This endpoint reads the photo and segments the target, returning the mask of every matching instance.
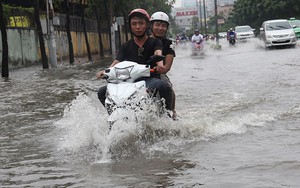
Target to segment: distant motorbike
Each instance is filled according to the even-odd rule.
[[[229,44],[231,45],[235,45],[236,41],[235,36],[236,35],[233,34],[229,35]]]
[[[197,56],[202,55],[203,53],[204,47],[203,40],[196,40],[196,41],[192,43],[192,55]]]
[[[163,104],[160,98],[157,90],[150,89],[146,88],[146,84],[144,80],[136,81],[138,78],[145,77],[150,77],[150,72],[153,72],[154,70],[150,68],[150,64],[163,60],[166,56],[158,56],[156,55],[151,57],[147,64],[139,64],[135,62],[129,61],[123,61],[117,64],[113,67],[106,69],[104,74],[107,81],[108,81],[106,94],[105,107],[109,115],[108,121],[111,125],[117,121],[121,120],[124,121],[138,121],[146,116],[148,117],[155,116],[157,117],[163,113]]]

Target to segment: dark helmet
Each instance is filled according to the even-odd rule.
[[[199,29],[195,29],[194,32],[200,32]]]
[[[140,17],[146,20],[146,22],[150,22],[150,17],[146,10],[138,8],[139,9],[135,9],[130,12],[128,16],[129,20],[130,21],[132,17],[136,16],[139,17]]]

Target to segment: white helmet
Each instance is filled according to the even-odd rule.
[[[157,21],[163,21],[167,23],[169,26],[169,17],[166,13],[159,11],[154,13],[153,13],[150,19],[150,22]]]

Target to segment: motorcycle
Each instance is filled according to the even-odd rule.
[[[109,115],[108,121],[111,125],[117,121],[133,121],[137,122],[144,119],[156,117],[163,114],[163,103],[159,96],[159,94],[157,90],[146,88],[146,84],[144,80],[136,81],[138,78],[145,77],[150,77],[150,73],[155,71],[149,67],[150,65],[162,60],[166,57],[164,56],[153,55],[145,64],[139,64],[135,62],[129,61],[124,61],[120,62],[113,67],[109,68],[105,70],[104,76],[108,83],[107,87],[105,105],[105,107]]]
[[[234,34],[230,34],[232,35],[229,35],[229,44],[233,46],[234,44],[235,46],[236,40],[235,39],[235,35]]]
[[[197,56],[199,56],[203,54],[203,50],[204,46],[203,47],[203,42],[202,40],[198,40],[192,43],[192,55]]]

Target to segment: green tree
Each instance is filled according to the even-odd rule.
[[[115,17],[122,16],[126,19],[127,19],[127,15],[131,12],[130,11],[136,8],[142,8],[146,10],[149,14],[150,15],[157,11],[161,11],[165,12],[169,15],[170,15],[172,6],[175,2],[175,0],[149,0],[145,1],[137,0],[93,0],[89,1],[89,6],[87,11],[90,16],[94,17],[93,11],[95,5],[98,9],[101,17],[108,19],[109,12],[112,12],[112,17]],[[110,2],[112,5],[112,10],[107,10],[110,8],[108,5]]]
[[[260,27],[263,21],[271,19],[287,19],[291,17],[300,17],[300,0],[237,0],[234,5],[234,8],[228,20],[229,24],[234,25],[249,25],[257,29]]]
[[[109,29],[113,21],[113,18],[118,17],[124,17],[125,33],[126,40],[128,40],[128,22],[127,18],[130,11],[136,8],[142,8],[146,10],[151,17],[151,14],[157,11],[163,11],[170,15],[172,6],[175,2],[175,0],[150,0],[146,1],[134,0],[90,0],[87,9],[86,8],[87,17],[97,19],[98,23],[105,24]],[[98,25],[98,31],[99,37],[102,37],[99,33],[101,30]],[[101,38],[98,39],[101,47]],[[110,38],[111,40],[111,35]],[[111,51],[112,54],[112,50]]]

